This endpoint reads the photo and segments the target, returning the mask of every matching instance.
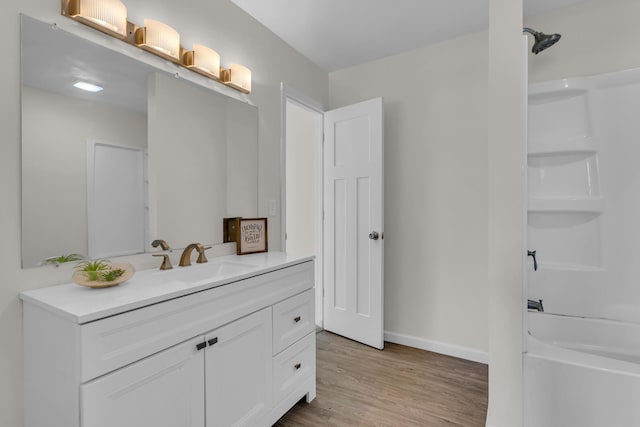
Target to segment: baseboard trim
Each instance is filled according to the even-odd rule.
[[[477,350],[437,341],[391,332],[385,331],[384,336],[385,341],[421,349],[438,353],[484,364],[488,364],[488,353]]]

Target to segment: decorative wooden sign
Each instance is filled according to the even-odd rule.
[[[237,234],[237,255],[241,255],[254,253],[267,252],[268,248],[267,218],[238,218],[236,230]]]

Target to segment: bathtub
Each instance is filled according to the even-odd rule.
[[[528,312],[527,351],[524,356],[525,406],[525,427],[631,427],[640,426],[640,324]]]

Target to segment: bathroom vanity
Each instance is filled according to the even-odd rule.
[[[93,289],[67,284],[23,292],[25,387],[25,427],[93,427],[270,426],[300,399],[313,400],[316,392],[313,258],[292,256],[279,252],[239,257],[231,256],[216,258],[207,263],[165,271],[154,270],[140,271],[129,281],[115,288]]]

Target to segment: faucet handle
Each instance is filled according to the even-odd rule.
[[[198,257],[196,261],[196,263],[207,263],[208,261],[205,254],[205,251],[212,248],[212,246],[205,246],[207,247],[202,246],[197,248],[198,252]]]
[[[162,256],[163,260],[161,266],[160,265],[160,270],[169,270],[173,268],[168,254],[152,254],[152,256]]]

